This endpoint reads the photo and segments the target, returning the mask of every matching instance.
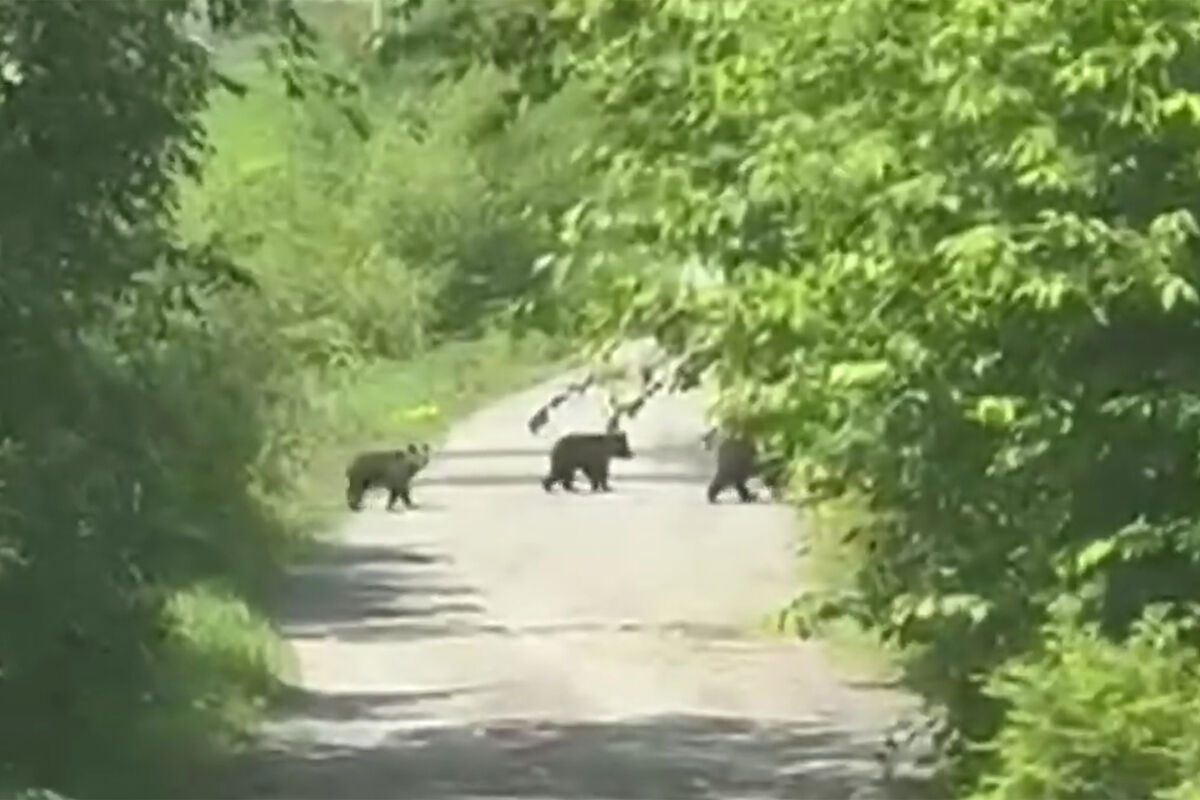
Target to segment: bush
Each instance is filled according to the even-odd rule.
[[[1120,644],[1104,637],[1096,626],[1064,616],[1048,627],[1040,649],[1003,666],[990,680],[988,691],[1011,707],[1002,728],[988,748],[995,762],[972,800],[1024,800],[1035,797],[1050,800],[1153,798],[1157,800],[1193,800],[1200,795],[1200,654],[1187,642],[1195,625],[1169,621],[1161,609],[1151,609],[1134,625],[1130,637]]]
[[[511,80],[498,71],[476,71],[450,83],[396,85],[390,73],[376,75],[361,103],[372,134],[361,140],[331,99],[291,103],[248,62],[234,62],[230,69],[253,87],[247,98],[223,97],[210,112],[209,123],[218,147],[207,165],[203,183],[190,186],[183,203],[184,230],[193,242],[219,241],[264,284],[264,314],[273,316],[273,325],[315,364],[347,364],[362,358],[410,358],[440,338],[481,334],[491,318],[520,297],[532,279],[534,260],[552,244],[548,218],[577,200],[585,178],[570,156],[589,131],[591,106],[582,95],[562,95],[505,127],[495,119]]]
[[[208,114],[215,151],[206,164],[203,182],[188,184],[183,196],[182,223],[184,234],[194,242],[218,242],[254,275],[262,289],[259,311],[267,330],[312,368],[349,366],[366,357],[409,357],[426,346],[435,276],[414,269],[382,248],[374,218],[364,213],[361,177],[369,171],[364,145],[327,100],[317,97],[303,104],[288,100],[268,77],[259,77],[246,99],[223,95]]]
[[[410,365],[430,344],[439,274],[404,263],[378,238],[389,222],[362,212],[380,197],[362,197],[363,178],[386,164],[347,127],[338,107],[319,95],[291,103],[261,87],[251,95],[253,119],[228,96],[202,114],[216,78],[206,52],[184,34],[182,0],[99,5],[33,0],[0,7],[0,120],[9,136],[0,148],[0,184],[25,187],[0,201],[5,279],[0,286],[0,507],[0,786],[38,786],[90,797],[169,796],[191,768],[241,742],[286,665],[260,608],[283,561],[304,541],[306,518],[297,500],[317,448],[328,446],[330,386],[382,357],[402,357]],[[500,386],[498,366],[479,370],[480,360],[502,356],[493,345],[461,359],[475,372],[454,389]],[[214,157],[201,158],[206,123],[218,150]],[[393,405],[429,400],[402,394],[390,395]]]
[[[123,322],[91,328],[85,346],[64,357],[72,382],[55,401],[56,416],[14,430],[16,444],[0,470],[6,516],[3,541],[11,548],[0,575],[0,652],[4,652],[4,680],[0,684],[0,748],[14,779],[93,796],[162,792],[182,767],[236,739],[253,720],[247,710],[274,680],[272,664],[228,648],[269,648],[273,636],[263,620],[243,605],[206,633],[205,607],[200,587],[215,581],[224,597],[261,598],[292,536],[280,508],[306,457],[303,435],[304,399],[295,397],[270,340],[215,303],[237,303],[233,296],[210,296],[204,325],[186,313],[174,317],[164,338],[146,328],[157,309],[136,310]]]
[[[204,52],[182,29],[183,1],[90,5],[49,0],[6,4],[0,12],[6,42],[0,55],[0,121],[7,135],[0,151],[0,183],[9,188],[0,204],[4,279],[0,291],[0,370],[6,382],[0,397],[0,785],[41,785],[96,797],[157,790],[173,765],[165,756],[204,748],[210,734],[236,730],[240,722],[218,712],[196,736],[205,687],[169,677],[182,662],[171,656],[170,598],[201,581],[218,580],[232,593],[250,596],[261,586],[284,534],[264,499],[286,482],[293,449],[277,436],[292,408],[269,340],[219,312],[244,298],[236,269],[175,239],[171,226],[177,174],[197,168],[201,138],[194,122],[216,80]],[[247,665],[226,684],[230,698],[253,696],[269,676]],[[262,625],[247,615],[228,627],[248,636],[263,635]]]

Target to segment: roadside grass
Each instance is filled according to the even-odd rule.
[[[869,522],[870,515],[861,499],[847,496],[794,509],[796,516],[795,576],[797,586],[802,590],[849,591],[852,587],[851,576],[861,556],[853,542],[845,541],[848,532]],[[844,679],[884,684],[899,683],[903,677],[901,653],[880,640],[876,634],[852,619],[838,618],[821,622],[812,637],[822,648],[831,665]],[[764,614],[759,622],[758,631],[762,636],[794,638],[801,634],[795,623],[778,609]]]
[[[869,524],[870,514],[862,500],[851,495],[816,504],[804,511],[804,553],[800,560],[801,585],[820,589],[849,590],[855,567],[864,557],[853,542],[846,542],[846,536],[851,530]],[[834,665],[857,678],[879,681],[899,681],[902,674],[899,651],[881,641],[877,635],[851,619],[835,619],[823,623],[818,635]]]
[[[803,510],[803,553],[798,564],[802,586],[835,591],[846,591],[852,588],[851,578],[857,565],[865,556],[854,541],[846,541],[849,531],[870,524],[870,514],[861,498],[844,496],[815,504]],[[902,674],[899,651],[881,641],[877,635],[853,620],[839,618],[822,623],[818,635],[835,667],[861,680],[900,681]]]

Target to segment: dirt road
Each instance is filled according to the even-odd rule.
[[[282,617],[298,658],[302,684],[288,712],[269,728],[264,747],[227,787],[226,797],[365,798],[879,798],[902,796],[897,787],[881,785],[874,755],[879,732],[903,701],[886,691],[840,683],[816,646],[755,635],[754,624],[795,592],[795,519],[783,506],[705,503],[708,456],[697,443],[703,427],[696,397],[653,400],[628,428],[635,459],[615,462],[612,494],[545,494],[539,483],[550,441],[565,430],[599,430],[605,417],[597,399],[583,397],[561,408],[539,437],[529,435],[524,421],[562,379],[498,403],[457,426],[414,490],[418,510],[388,515],[375,495],[361,514],[348,516],[342,535],[321,562],[296,575]]]

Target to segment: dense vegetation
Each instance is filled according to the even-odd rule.
[[[485,4],[434,38],[461,63],[519,64],[525,98],[583,86],[604,107],[603,130],[588,155],[603,185],[563,218],[555,280],[588,296],[582,324],[596,338],[649,334],[706,366],[719,391],[716,414],[793,458],[805,486],[863,504],[869,521],[844,532],[857,556],[847,593],[809,599],[808,613],[853,614],[905,649],[912,679],[941,717],[948,773],[961,792],[991,798],[1196,797],[1196,638],[1190,625],[1200,584],[1198,335],[1197,209],[1200,185],[1200,7],[1194,0],[1138,0],[1117,4],[1062,0],[884,2],[880,0],[651,0],[646,2]]]
[[[1200,1],[807,0],[520,0],[392,2],[385,36],[367,37],[364,9],[313,4],[322,43],[275,3],[209,2],[213,14],[243,27],[220,31],[216,57],[184,35],[181,0],[135,3],[9,0],[0,4],[0,260],[0,368],[0,782],[127,796],[134,763],[175,766],[245,730],[280,667],[257,605],[271,572],[306,528],[288,508],[335,442],[411,429],[407,416],[380,428],[381,411],[458,396],[468,374],[476,393],[514,381],[513,355],[493,331],[512,324],[596,345],[649,334],[716,388],[715,414],[793,460],[799,489],[857,508],[844,537],[846,582],[797,606],[808,616],[851,615],[903,650],[910,679],[940,718],[946,773],[961,795],[988,799],[1200,796],[1200,662],[1194,605],[1200,590],[1198,301],[1196,266],[1200,178]],[[266,72],[247,56],[258,42],[275,48],[276,68]],[[218,66],[250,88],[244,97],[219,92]]]
[[[101,3],[71,0],[0,1],[0,376],[0,789],[36,785],[80,796],[164,796],[195,766],[245,735],[287,665],[261,609],[278,568],[341,503],[336,482],[342,448],[414,433],[427,434],[474,398],[519,383],[553,356],[534,337],[511,344],[492,319],[528,273],[527,262],[550,241],[545,219],[579,195],[564,156],[546,134],[586,119],[586,106],[565,96],[507,130],[494,129],[488,110],[503,90],[503,75],[483,70],[443,85],[405,80],[399,68],[364,70],[365,6],[334,20],[313,12],[316,32],[276,0],[209,0],[210,26],[186,18],[184,0]]]

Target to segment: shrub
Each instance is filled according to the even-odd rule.
[[[260,598],[290,540],[282,503],[305,459],[304,398],[296,396],[270,340],[213,304],[201,324],[187,313],[172,319],[167,336],[155,336],[145,325],[160,313],[154,308],[135,309],[123,322],[91,328],[83,345],[62,359],[71,377],[52,407],[43,402],[40,425],[20,427],[0,472],[6,512],[3,539],[8,555],[0,572],[0,652],[4,653],[4,680],[0,684],[0,749],[15,777],[74,793],[101,795],[163,790],[181,764],[244,732],[251,719],[245,710],[272,680],[265,662],[252,660],[237,670],[225,649],[236,641],[268,648],[274,635],[244,607],[219,630],[190,629],[180,624],[204,620],[202,605],[180,618],[178,605],[198,582],[219,580],[227,597]],[[236,302],[232,296],[210,296],[205,303]]]
[[[311,364],[347,364],[358,358],[409,358],[439,338],[481,334],[490,318],[518,299],[532,281],[534,260],[552,244],[549,218],[579,198],[585,177],[570,156],[592,125],[591,103],[584,95],[563,95],[533,109],[510,126],[501,125],[495,117],[512,80],[496,70],[473,71],[452,82],[405,85],[394,72],[375,76],[361,102],[372,134],[361,140],[333,101],[317,97],[303,103],[290,102],[248,63],[238,61],[230,68],[253,86],[247,98],[222,97],[208,116],[218,150],[208,162],[203,182],[189,187],[183,202],[184,229],[193,242],[219,241],[255,274],[264,287],[264,314],[272,315],[280,334],[308,353]]]
[[[1188,800],[1200,796],[1200,752],[1200,654],[1188,642],[1194,625],[1170,621],[1161,609],[1150,608],[1133,627],[1130,637],[1120,644],[1104,637],[1096,625],[1065,617],[1053,620],[1039,649],[1003,666],[990,680],[987,690],[1010,707],[1002,728],[987,748],[995,761],[972,800],[1023,800],[1034,797],[1050,800],[1153,798],[1160,800]]]

